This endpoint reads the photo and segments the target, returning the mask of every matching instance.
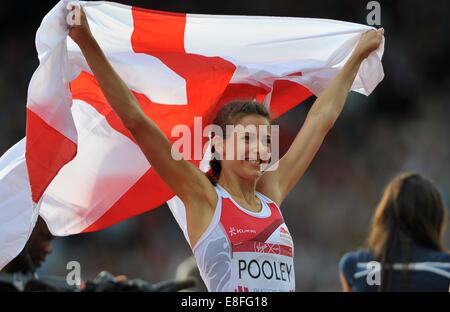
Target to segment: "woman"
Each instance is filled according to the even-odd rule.
[[[220,157],[227,154],[229,139],[237,138],[245,146],[243,150],[234,148],[233,159],[212,160],[209,178],[197,167],[179,157],[172,157],[170,142],[154,122],[143,113],[136,99],[111,66],[91,33],[85,14],[81,12],[81,24],[71,28],[69,35],[79,46],[109,103],[136,141],[147,158],[159,175],[185,204],[188,236],[204,282],[210,291],[295,291],[292,240],[278,208],[308,167],[327,133],[331,128],[342,110],[347,96],[362,61],[381,44],[384,29],[368,32],[362,36],[352,56],[334,80],[313,105],[303,126],[286,155],[279,161],[278,170],[262,173],[260,165],[266,165],[268,157],[262,157],[258,150],[256,159],[251,160],[248,156],[257,142],[266,147],[263,153],[270,153],[270,138],[242,133],[227,133],[225,125],[261,126],[269,128],[271,123],[270,115],[263,105],[255,102],[234,102],[222,108],[214,122],[224,130],[222,135],[216,135],[212,141],[212,152]]]
[[[367,243],[367,249],[348,253],[340,260],[340,275],[343,291],[448,291],[450,283],[450,255],[444,248],[442,244],[442,238],[446,220],[446,212],[439,192],[431,182],[418,174],[406,173],[395,177],[388,185],[376,210]]]

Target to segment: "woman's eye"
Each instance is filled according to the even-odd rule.
[[[268,137],[264,139],[262,139],[262,144],[266,146],[270,146],[271,144],[271,139],[272,138]]]
[[[250,142],[251,140],[251,136],[249,135],[245,135],[243,138],[245,142]]]

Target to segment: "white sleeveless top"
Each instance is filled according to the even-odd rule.
[[[261,199],[262,209],[259,213],[252,212],[239,206],[225,189],[218,185],[215,188],[218,195],[218,201],[212,221],[197,243],[192,249],[203,280],[209,291],[222,292],[295,291],[295,275],[293,261],[293,241],[279,209],[275,203],[260,193],[256,194]],[[172,199],[168,204],[189,242],[184,207],[180,199]]]

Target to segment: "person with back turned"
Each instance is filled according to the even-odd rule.
[[[344,291],[449,291],[450,277],[450,255],[443,245],[442,239],[447,216],[442,199],[437,189],[432,182],[418,174],[412,173],[404,173],[393,179],[387,186],[373,218],[373,222],[367,242],[367,249],[348,253],[342,257],[339,266],[341,283]],[[379,283],[372,283],[369,274],[379,274]],[[377,261],[378,266],[371,266],[372,261]]]

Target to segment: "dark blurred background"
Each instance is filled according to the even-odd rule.
[[[448,74],[450,49],[450,2],[445,0],[421,1],[381,1],[381,22],[386,31],[386,43],[383,61],[386,77],[371,96],[367,97],[354,93],[350,94],[345,110],[324,143],[318,155],[304,177],[281,207],[295,241],[297,287],[298,291],[339,291],[338,260],[345,252],[360,247],[364,242],[372,215],[385,185],[397,172],[416,171],[433,180],[443,195],[446,206],[450,207],[450,78]],[[100,232],[56,239],[53,253],[41,269],[42,273],[66,275],[66,262],[73,260],[80,261],[83,278],[92,278],[101,270],[105,269],[113,273],[142,278],[152,282],[173,278],[178,264],[192,254],[168,208],[164,206],[151,212],[121,223]],[[57,1],[0,1],[0,155],[25,135],[25,107],[29,80],[38,64],[34,43],[35,33],[43,17],[55,5]],[[116,1],[121,3],[159,10],[208,14],[290,16],[335,19],[365,24],[368,11],[366,7],[367,1],[346,0],[334,1],[325,0],[227,1]],[[299,129],[314,98],[279,119],[285,146],[291,141]],[[450,234],[446,231],[446,247],[450,246]]]

